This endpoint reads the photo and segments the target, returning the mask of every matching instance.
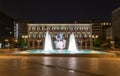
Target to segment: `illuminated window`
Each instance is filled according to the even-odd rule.
[[[106,25],[105,21],[103,24],[104,25]]]
[[[42,38],[42,32],[40,32],[39,35],[40,38]]]
[[[44,30],[44,27],[42,25],[42,30]]]

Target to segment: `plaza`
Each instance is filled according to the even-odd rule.
[[[0,75],[3,76],[49,76],[95,76],[119,76],[120,74],[118,70],[120,69],[119,63],[118,63],[120,60],[116,53],[111,52],[97,53],[101,51],[93,51],[89,49],[92,49],[92,31],[91,24],[45,24],[28,24],[28,37],[24,36],[25,42],[28,42],[28,49],[30,49],[30,50],[23,50],[23,51],[18,48],[16,49],[6,48],[8,49],[0,49],[1,54],[0,55],[0,60],[1,58],[0,65]],[[60,52],[57,54],[52,53],[57,49],[57,51],[62,51],[62,53]],[[92,53],[84,53],[85,49],[90,50],[88,51]],[[31,48],[34,52],[38,52],[36,53],[30,53],[27,51],[31,51],[31,50]],[[68,52],[68,54],[64,53],[63,53],[65,48]],[[45,53],[38,53],[40,52],[44,52]],[[115,65],[115,67],[112,66]],[[79,52],[81,53],[76,53]],[[81,42],[82,40],[82,44]],[[78,49],[77,47],[78,45]]]
[[[79,1],[72,0],[68,1],[62,0],[44,0],[28,1],[24,0],[10,1],[2,0],[0,3],[0,60],[0,76],[120,76],[120,36],[119,32],[120,16],[119,12],[120,8],[116,9],[113,7],[114,3],[108,0],[90,1],[86,0],[77,0]]]
[[[118,52],[115,54],[115,51],[111,51],[111,53],[112,53],[116,55],[112,57],[108,57],[100,56],[102,57],[88,56],[87,57],[81,56],[51,56],[33,55],[15,55],[9,54],[15,52],[20,51],[20,49],[0,49],[0,51],[4,51],[0,53],[0,76],[62,76],[60,75],[65,76],[119,76],[120,74],[119,69],[120,71],[120,53]]]
[[[30,56],[32,57],[26,56],[0,56],[0,76],[62,76],[60,75],[65,76],[119,76],[120,74],[119,69],[120,71],[120,58],[93,58],[73,57],[50,57]]]

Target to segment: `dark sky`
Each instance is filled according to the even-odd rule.
[[[113,6],[112,2],[116,0],[110,1],[112,0],[0,0],[0,10],[3,11],[13,17],[23,19],[27,19],[32,20],[36,22],[65,22],[77,20],[83,21],[92,20],[98,20],[107,21],[111,21],[111,12],[113,8]]]

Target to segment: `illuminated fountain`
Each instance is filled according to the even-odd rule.
[[[63,47],[66,45],[62,45],[60,44],[59,47],[59,49],[55,50],[54,48],[53,50],[53,45],[51,37],[48,31],[47,30],[45,38],[45,42],[44,49],[33,50],[29,50],[21,52],[18,52],[18,54],[24,53],[31,54],[91,54],[95,53],[96,55],[96,53],[100,54],[104,54],[106,52],[102,52],[91,50],[84,50],[82,49],[78,50],[75,38],[74,33],[73,33],[70,35],[68,49],[64,49]],[[64,43],[66,42],[62,37],[62,35],[60,35],[60,41],[58,38],[59,41],[58,44],[60,43],[63,41],[63,43],[62,44],[66,44]],[[61,38],[62,39],[63,39],[62,41]],[[62,48],[60,47],[62,46]]]
[[[46,34],[45,39],[44,52],[48,52],[53,51],[53,49],[51,37],[48,32],[47,30]]]
[[[73,32],[70,36],[69,41],[68,51],[73,52],[71,53],[77,52],[78,52],[78,51],[75,38],[74,34]]]

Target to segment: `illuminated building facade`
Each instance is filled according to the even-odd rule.
[[[69,37],[71,33],[74,33],[76,41],[77,44],[79,49],[91,49],[92,47],[92,24],[90,23],[83,23],[81,24],[27,24],[28,26],[28,48],[35,49],[43,49],[44,47],[44,43],[45,39],[46,31],[49,31],[49,33],[51,37],[53,46],[54,46],[54,50],[55,48],[56,50],[55,45],[58,46],[55,43],[56,39],[59,39],[55,37],[57,37],[57,36],[64,38],[65,46],[66,44],[65,49],[69,48],[68,47],[69,41]]]

